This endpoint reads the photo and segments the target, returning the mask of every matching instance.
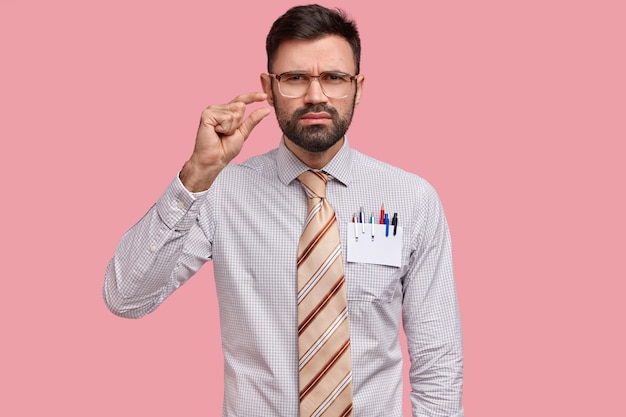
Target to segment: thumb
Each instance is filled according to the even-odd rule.
[[[260,122],[263,119],[270,114],[271,110],[269,107],[264,107],[255,110],[245,119],[239,128],[239,130],[242,135],[244,140],[246,140],[252,131]]]

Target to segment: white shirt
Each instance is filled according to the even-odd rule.
[[[293,417],[298,415],[298,357],[296,291],[296,252],[307,211],[306,196],[296,177],[307,168],[281,143],[279,148],[241,163],[228,165],[206,193],[192,195],[176,177],[148,213],[123,236],[107,269],[104,285],[104,299],[111,311],[122,317],[138,318],[154,310],[208,260],[212,260],[219,304],[224,358],[224,395],[223,416]],[[424,179],[364,155],[350,148],[346,140],[341,150],[323,170],[335,178],[327,184],[327,198],[334,208],[339,221],[347,289],[353,369],[353,416],[358,417],[402,417],[402,354],[400,342],[400,322],[407,337],[411,363],[410,374],[413,417],[463,417],[462,397],[463,363],[461,329],[453,274],[450,238],[444,212],[436,192]],[[403,233],[400,267],[346,261],[346,241],[353,232],[350,223],[354,214],[363,206],[366,214],[378,213],[383,203],[390,214],[397,213]]]

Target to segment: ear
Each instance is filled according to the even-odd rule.
[[[364,77],[363,75],[359,75],[357,76],[356,85],[357,87],[355,99],[355,108],[359,103],[361,99],[363,89],[364,81]]]
[[[267,74],[261,74],[260,77],[261,86],[263,91],[267,96],[267,101],[269,105],[273,107],[274,103],[272,91],[272,78]]]

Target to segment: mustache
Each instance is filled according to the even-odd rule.
[[[306,114],[311,113],[318,113],[325,112],[334,118],[338,116],[337,110],[324,104],[316,104],[305,107],[301,108],[295,111],[293,117],[294,119],[298,119]]]

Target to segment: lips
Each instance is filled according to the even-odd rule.
[[[300,119],[300,123],[304,125],[327,125],[332,123],[332,117],[328,113],[324,112],[320,112],[318,113],[307,113],[303,115]]]
[[[308,113],[302,116],[301,119],[306,120],[312,120],[310,121],[316,120],[331,119],[331,116],[327,113],[323,112],[321,113]]]

